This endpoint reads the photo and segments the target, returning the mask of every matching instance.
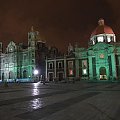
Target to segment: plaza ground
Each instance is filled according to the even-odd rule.
[[[0,120],[120,120],[120,83],[90,83],[82,81],[78,81],[74,83],[47,83],[44,85],[41,83],[9,83],[7,88],[2,84],[0,84]]]

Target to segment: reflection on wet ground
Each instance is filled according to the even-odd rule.
[[[0,106],[8,105],[17,103],[31,100],[38,98],[42,98],[50,96],[53,96],[57,94],[62,94],[72,92],[70,91],[54,91],[56,92],[51,92],[44,94],[37,95],[31,96],[26,96],[21,98],[17,98],[6,100],[0,101]],[[33,90],[32,89],[32,91],[33,91]],[[33,93],[32,92],[32,94],[33,94]]]
[[[32,90],[32,96],[39,95],[40,94],[40,90],[36,88],[35,88],[33,89]]]
[[[46,116],[48,116],[54,113],[63,109],[65,109],[65,108],[78,103],[79,102],[94,96],[100,94],[99,92],[91,92],[89,93],[88,93],[78,96],[74,98],[71,98],[67,100],[57,103],[54,103],[54,104],[43,107],[40,109],[41,108],[34,110],[36,111],[28,112],[24,113],[17,116],[15,117],[25,118],[23,119],[37,120],[42,118]]]
[[[120,115],[118,114],[120,110],[120,101],[119,103],[120,96],[119,91],[120,93],[120,84],[115,83],[111,84],[87,83],[83,83],[79,82],[74,84],[54,84],[42,85],[39,81],[38,83],[22,84],[18,86],[12,87],[12,89],[10,89],[10,87],[6,89],[0,89],[0,97],[4,99],[0,99],[0,120],[23,120],[27,119],[32,120],[67,120],[71,118],[73,119],[71,120],[100,120],[100,115],[104,110],[105,116],[110,116],[109,118],[114,118],[114,120],[120,120]],[[101,112],[98,116],[99,111],[101,111]],[[108,120],[108,118],[108,117],[104,119]]]
[[[38,99],[31,100],[29,104],[30,109],[33,109],[34,110],[42,107],[43,103],[42,99],[40,98],[36,98]]]

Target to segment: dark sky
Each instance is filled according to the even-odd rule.
[[[76,41],[80,46],[85,47],[87,47],[90,35],[91,35],[92,31],[96,28],[98,19],[100,18],[104,18],[106,24],[112,27],[117,37],[118,42],[119,41],[120,23],[120,6],[119,8],[120,3],[119,0],[5,0],[0,2],[0,41],[4,42],[4,46],[5,46],[12,40],[16,42],[17,43],[22,42],[27,43],[27,34],[33,24],[35,30],[39,31],[42,39],[47,41],[48,46],[49,45],[54,45],[63,50],[67,49],[67,45],[71,42],[73,45]]]

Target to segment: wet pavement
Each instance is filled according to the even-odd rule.
[[[120,120],[120,83],[90,83],[78,81],[73,84],[74,83],[46,83],[48,84],[44,85],[41,83],[12,83],[7,86],[9,87],[6,87],[2,84],[0,84],[0,120]]]

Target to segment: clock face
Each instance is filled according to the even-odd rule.
[[[13,50],[12,46],[9,50],[11,53]]]
[[[14,47],[12,46],[9,47],[9,52],[13,52],[14,51]]]
[[[100,58],[104,58],[104,54],[100,54]]]

